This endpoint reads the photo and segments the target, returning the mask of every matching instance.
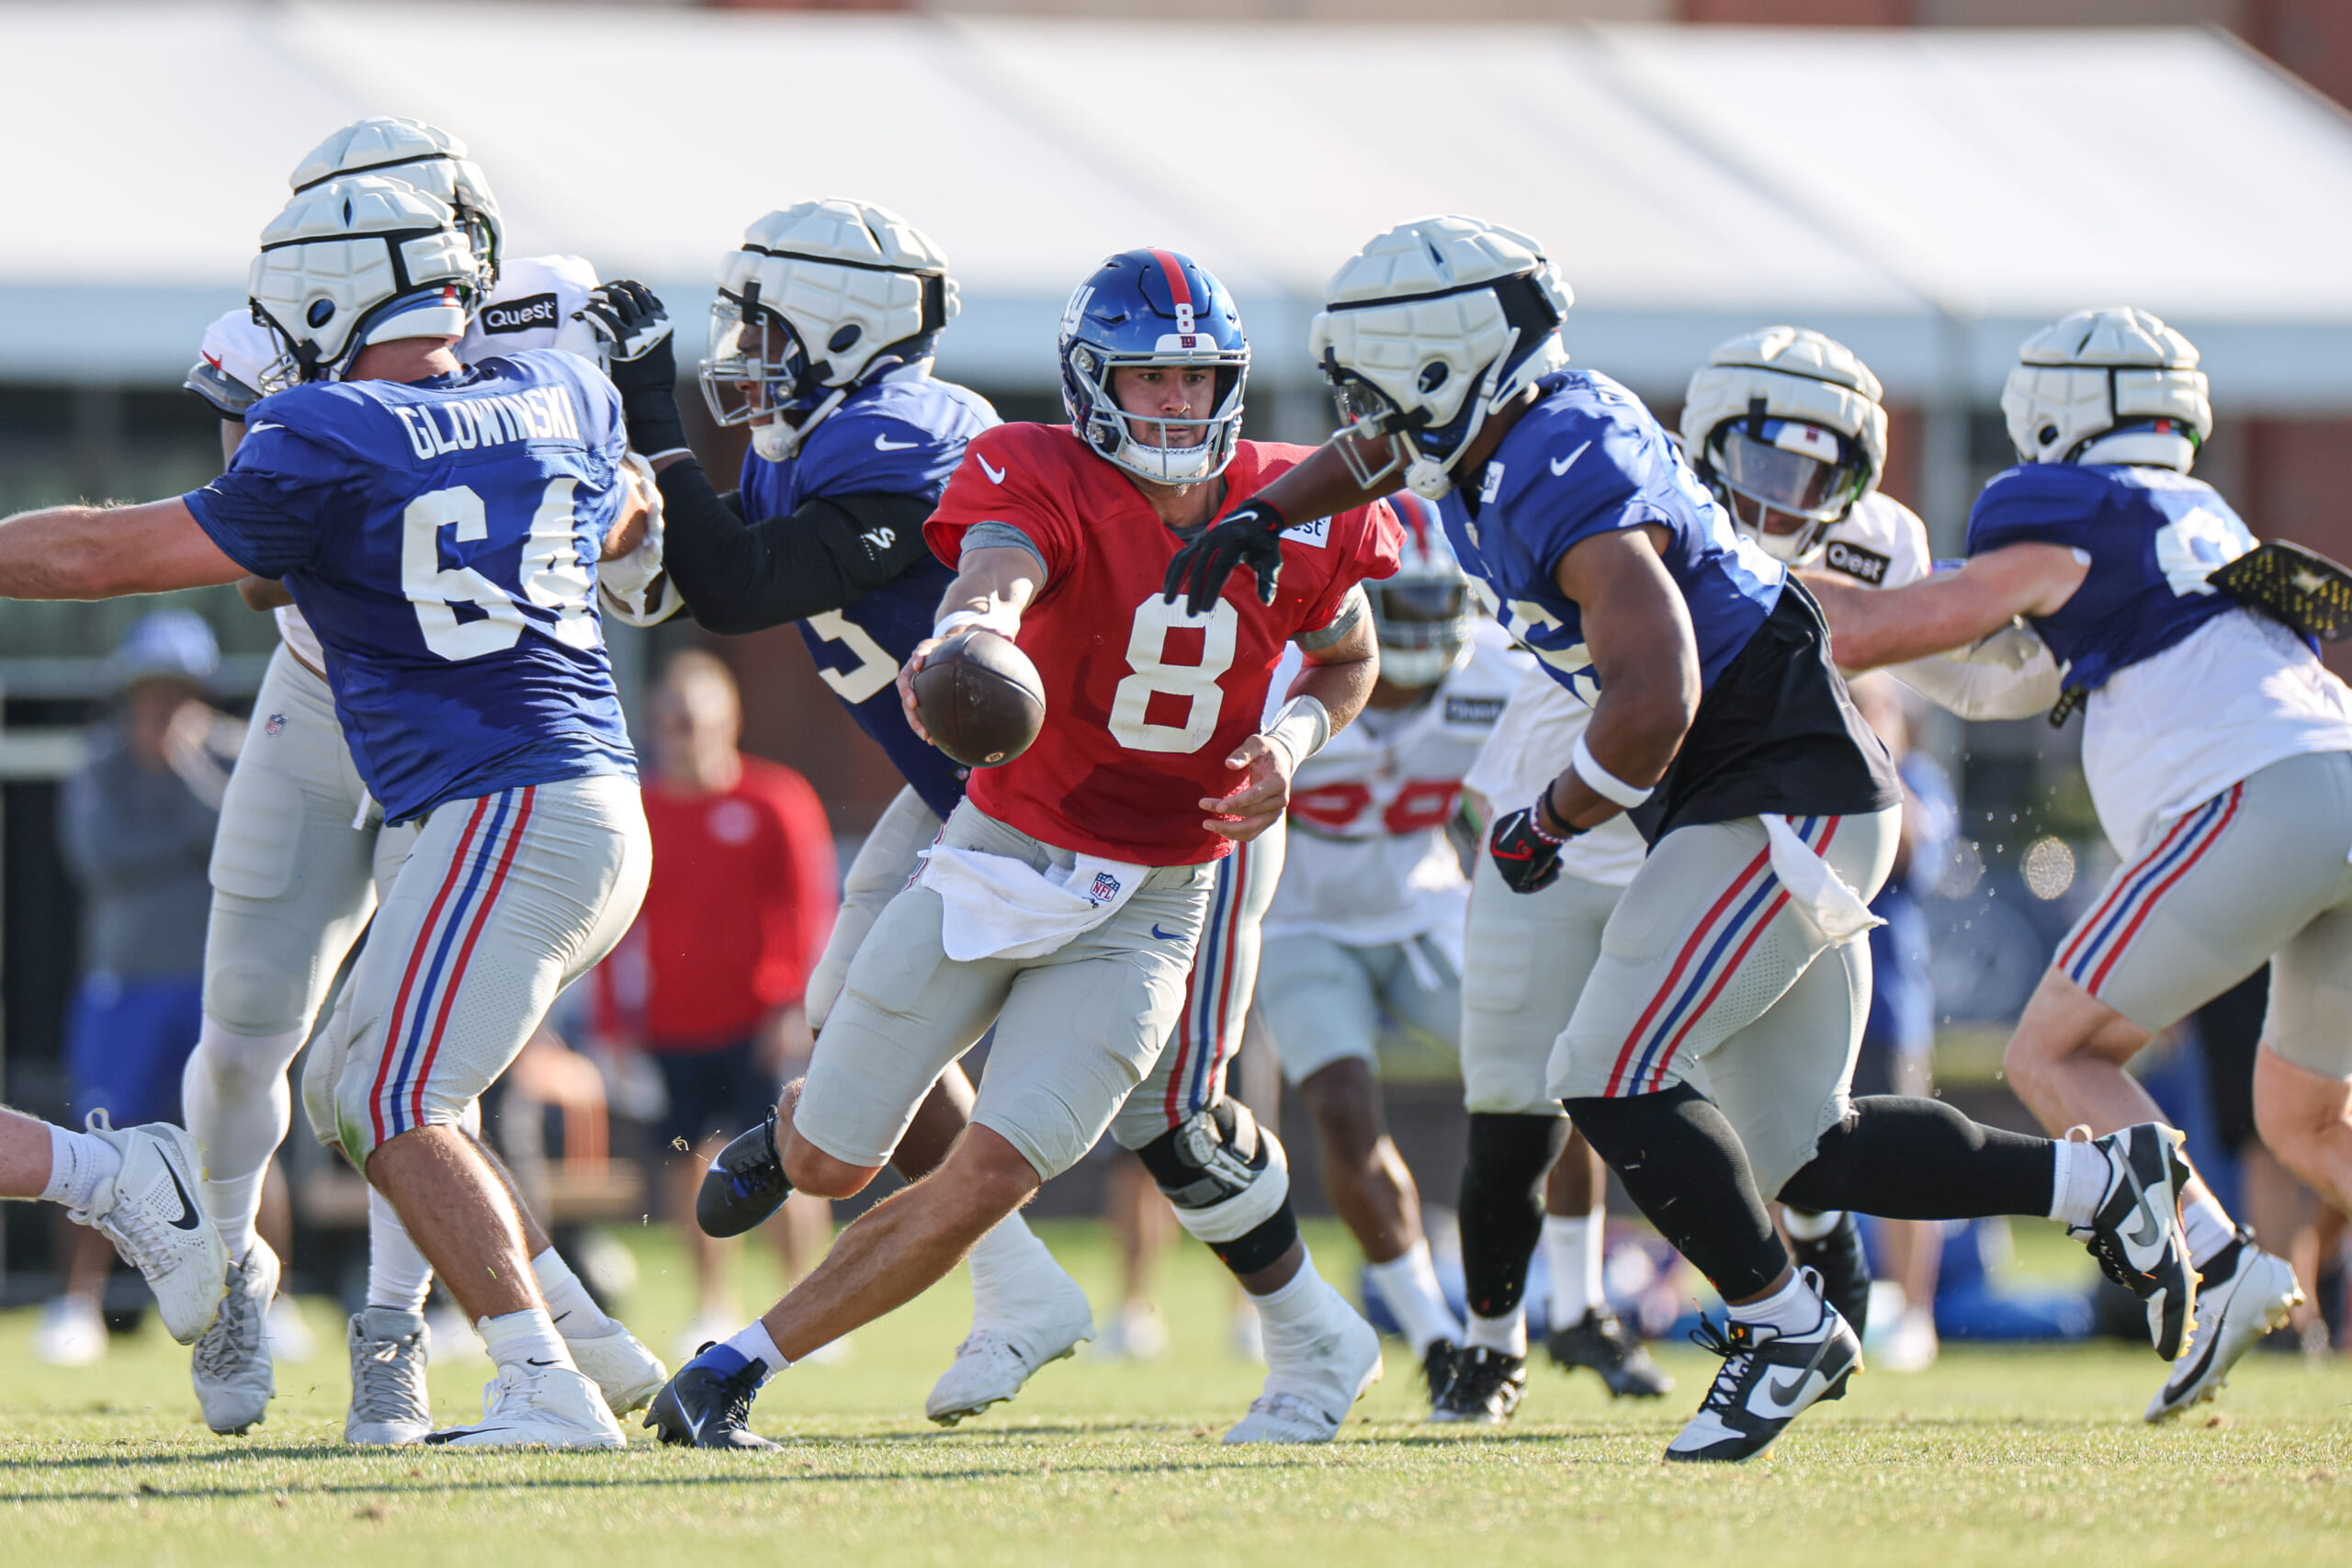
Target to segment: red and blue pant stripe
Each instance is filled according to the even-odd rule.
[[[2062,946],[2056,963],[2070,979],[2095,996],[2164,897],[2185,877],[2226,831],[2240,807],[2245,786],[2242,782],[2180,817],[2149,852],[2118,878],[2105,897]]]
[[[508,876],[534,810],[536,787],[525,786],[476,799],[449,864],[411,948],[393,1002],[369,1106],[376,1145],[424,1123],[425,1088],[473,955]]]
[[[1175,1036],[1169,1047],[1175,1059],[1170,1063],[1162,1109],[1169,1127],[1180,1126],[1221,1095],[1225,1064],[1238,1043],[1236,1003],[1245,1010],[1250,997],[1237,994],[1239,950],[1256,849],[1244,841],[1217,865],[1214,890]]]

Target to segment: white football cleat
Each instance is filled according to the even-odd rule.
[[[216,1319],[196,1341],[191,1359],[191,1378],[207,1426],[217,1435],[242,1435],[265,1418],[266,1404],[275,1393],[273,1357],[267,1341],[267,1318],[280,1281],[281,1265],[270,1247],[256,1237],[244,1258],[232,1265],[226,1293]]]
[[[107,1235],[121,1257],[146,1278],[164,1325],[176,1342],[190,1346],[216,1320],[226,1288],[230,1263],[227,1249],[199,1200],[202,1168],[195,1142],[184,1130],[161,1122],[117,1131],[104,1111],[93,1111],[85,1122],[86,1132],[112,1145],[123,1164],[112,1178],[100,1182],[87,1208],[69,1211],[69,1217]]]
[[[968,1337],[958,1346],[954,1361],[931,1390],[924,1407],[929,1419],[946,1427],[1016,1396],[1028,1379],[1043,1367],[1073,1355],[1080,1344],[1094,1337],[1091,1307],[1083,1292],[1058,1271],[1050,1299],[1024,1310],[1021,1315],[985,1325],[976,1322]]]
[[[2241,1228],[2235,1239],[2199,1269],[2199,1342],[2178,1361],[2143,1417],[2150,1423],[2162,1422],[2196,1404],[2215,1398],[2237,1361],[2269,1332],[2282,1325],[2304,1296],[2290,1262],[2256,1247],[2252,1234]]]
[[[352,1392],[345,1434],[345,1442],[356,1446],[402,1446],[423,1442],[433,1430],[426,1381],[425,1324],[422,1314],[370,1306],[349,1319],[347,1333]]]
[[[566,1450],[624,1449],[628,1442],[594,1382],[573,1368],[505,1365],[484,1389],[484,1417],[473,1426],[431,1432],[423,1440],[429,1445],[470,1448],[532,1447]]]
[[[1668,1446],[1663,1457],[1669,1461],[1741,1461],[1766,1452],[1796,1416],[1818,1402],[1843,1398],[1851,1377],[1861,1370],[1861,1345],[1849,1324],[1820,1294],[1820,1275],[1807,1268],[1801,1276],[1820,1309],[1815,1326],[1794,1334],[1727,1317],[1721,1325],[1703,1317],[1690,1340],[1725,1359],[1698,1412]]]
[[[670,1378],[664,1363],[626,1328],[616,1324],[611,1332],[593,1337],[563,1337],[578,1369],[596,1385],[616,1418],[644,1408]]]
[[[1261,1392],[1240,1422],[1224,1435],[1222,1443],[1321,1443],[1335,1438],[1350,1409],[1383,1374],[1379,1335],[1334,1291],[1330,1300],[1338,1310],[1327,1313],[1325,1331],[1303,1355],[1282,1345],[1278,1335],[1267,1336],[1268,1371]]]

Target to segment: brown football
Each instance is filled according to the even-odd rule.
[[[974,768],[999,766],[1022,754],[1037,738],[1046,707],[1041,676],[1032,661],[1010,638],[977,626],[950,636],[930,653],[911,682],[919,714],[934,744],[954,761]]]

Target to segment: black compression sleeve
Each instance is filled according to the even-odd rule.
[[[688,459],[669,466],[658,479],[664,503],[664,567],[697,622],[711,631],[730,635],[751,632],[843,607],[864,594],[888,583],[927,553],[922,530],[934,505],[922,495],[872,493],[817,498],[790,515],[748,522],[717,492],[697,461]]]

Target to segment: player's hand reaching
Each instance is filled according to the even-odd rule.
[[[1247,567],[1254,573],[1260,602],[1270,605],[1274,599],[1282,561],[1281,533],[1287,524],[1280,512],[1262,500],[1246,501],[1179,550],[1169,565],[1163,585],[1163,602],[1171,603],[1181,594],[1185,595],[1187,614],[1197,616],[1206,614],[1221,596],[1227,580],[1237,567]]]
[[[912,732],[927,744],[935,744],[921,719],[913,689],[913,681],[928,655],[945,639],[932,636],[916,644],[896,677],[896,686],[906,719]]]
[[[1243,775],[1240,784],[1224,797],[1200,799],[1199,807],[1211,814],[1202,826],[1223,837],[1246,843],[1270,829],[1286,812],[1295,764],[1287,749],[1279,741],[1262,733],[1248,736],[1226,761],[1227,767]]]
[[[609,377],[621,394],[632,448],[650,457],[684,449],[687,445],[675,400],[676,367],[670,319],[658,297],[641,283],[620,279],[597,288],[576,315],[607,348]]]

